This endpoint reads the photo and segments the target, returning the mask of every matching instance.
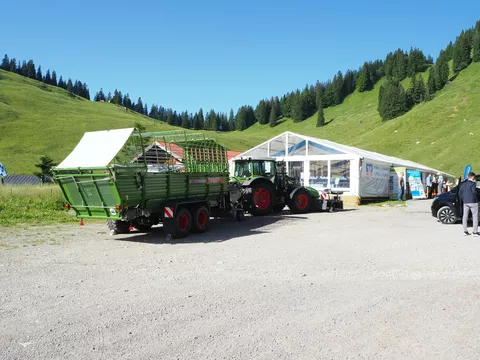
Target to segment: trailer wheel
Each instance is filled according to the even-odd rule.
[[[274,203],[274,191],[271,185],[265,182],[259,182],[261,183],[254,184],[251,188],[251,197],[249,201],[249,211],[252,215],[257,216],[261,216],[269,214],[272,210]]]
[[[309,211],[310,207],[311,199],[309,194],[307,190],[303,189],[298,189],[293,196],[289,203],[289,207],[291,212],[298,214],[302,213],[306,213]]]
[[[210,216],[210,214],[207,207],[205,206],[200,206],[195,209],[192,215],[192,223],[191,228],[192,232],[198,233],[202,233],[206,231],[208,227]]]
[[[127,222],[119,220],[107,220],[106,223],[111,235],[122,234],[124,234],[129,233],[130,229],[130,224]]]
[[[185,208],[180,208],[176,214],[173,220],[172,233],[173,237],[178,238],[182,238],[188,235],[191,229],[192,225],[192,218],[191,214],[189,210]]]

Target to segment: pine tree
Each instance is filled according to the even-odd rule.
[[[275,127],[276,125],[277,119],[277,115],[276,106],[272,106],[270,111],[269,120],[269,126],[271,127]]]
[[[323,93],[324,93],[322,84],[318,81],[317,82],[315,88],[316,102],[315,100],[316,109],[318,110],[322,104],[323,98]]]
[[[470,53],[471,55],[471,48],[468,41],[467,36],[463,30],[461,34],[457,39],[454,47],[453,54],[453,69],[455,73],[457,73],[466,68],[470,64],[471,60]]]
[[[230,111],[228,122],[229,123],[229,127],[230,131],[234,131],[235,129],[235,118],[233,108]]]
[[[420,75],[416,85],[415,93],[417,104],[418,104],[424,101],[425,99],[426,88],[423,76]]]
[[[36,79],[36,73],[35,66],[33,60],[29,60],[27,64],[27,77],[32,79]]]
[[[441,51],[439,56],[435,65],[435,78],[436,90],[438,91],[442,89],[445,85],[448,80],[449,74],[450,68],[449,70],[449,65],[447,60],[447,56],[446,52],[442,51]]]
[[[73,84],[71,78],[69,78],[66,85],[66,90],[70,92],[73,92]]]
[[[66,83],[64,81],[62,76],[60,76],[60,78],[58,82],[58,87],[65,89],[66,89]]]
[[[53,86],[57,86],[58,85],[57,80],[57,75],[55,70],[52,71],[51,79],[51,83]]]
[[[322,106],[322,105],[320,102],[317,117],[317,122],[316,126],[319,127],[321,127],[325,125],[325,121],[324,112]]]
[[[236,130],[241,131],[245,130],[247,128],[246,119],[246,108],[243,106],[238,109],[235,119],[235,126]]]
[[[40,177],[40,178],[42,182],[43,183],[47,182],[48,178],[52,178],[52,168],[56,166],[57,165],[51,157],[47,155],[40,157],[40,162],[34,165],[41,171],[35,173],[36,176]]]
[[[450,41],[445,50],[446,61],[448,62],[448,61],[452,60],[453,56],[454,49],[454,45],[453,45],[452,41]]]
[[[257,121],[261,124],[266,124],[268,121],[268,116],[269,114],[267,113],[266,104],[264,100],[261,100],[258,104],[255,110],[255,114]]]
[[[427,84],[427,89],[430,96],[434,94],[436,90],[435,75],[435,67],[433,66],[432,65],[429,69],[429,74]]]
[[[295,94],[294,100],[292,106],[292,115],[294,122],[300,122],[304,120],[305,119],[304,108],[304,100],[299,91],[297,90]]]
[[[473,59],[472,57],[473,62],[480,62],[480,31],[478,30],[476,30],[473,36],[472,40],[473,54]]]
[[[167,114],[167,123],[170,125],[175,125],[176,120],[173,112],[170,110]]]
[[[143,115],[144,114],[146,116],[148,116],[148,106],[146,102],[144,105]]]
[[[36,80],[39,81],[43,81],[43,76],[41,68],[41,67],[40,65],[37,69],[36,76]]]
[[[20,69],[20,74],[25,77],[28,77],[28,68],[27,63],[26,61],[22,61],[22,63]]]
[[[47,84],[51,84],[51,79],[50,70],[48,69],[45,76],[44,81]]]
[[[187,110],[182,113],[181,122],[181,126],[184,128],[189,129],[190,127],[190,121]]]
[[[12,72],[16,72],[17,70],[16,63],[16,59],[14,58],[10,60],[10,66],[9,71]]]
[[[367,63],[364,63],[363,67],[357,80],[357,88],[359,92],[362,92],[367,91],[372,89],[373,85],[372,86],[372,81],[370,77],[370,74]]]
[[[141,98],[139,97],[137,102],[134,108],[134,111],[138,113],[143,114],[143,110],[144,110],[143,104]],[[121,97],[121,95],[118,96]],[[115,99],[115,94],[114,97]]]
[[[5,55],[0,66],[0,69],[2,69],[6,71],[10,71],[10,61],[7,54],[5,54]]]
[[[405,113],[407,109],[406,104],[406,96],[405,92],[403,88],[397,79],[388,80],[381,86],[379,94],[379,102],[378,109],[381,117],[383,121],[389,120],[399,116]]]

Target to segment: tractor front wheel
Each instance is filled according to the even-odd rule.
[[[309,211],[310,207],[311,199],[309,194],[307,190],[303,189],[298,189],[294,194],[292,198],[289,203],[289,207],[291,211],[292,212],[298,214],[302,213],[306,213]]]

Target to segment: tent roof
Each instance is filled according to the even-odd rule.
[[[440,173],[451,176],[452,175],[412,161],[403,159],[357,148],[337,143],[329,140],[316,138],[287,131],[277,136],[272,138],[257,146],[239,155],[239,157],[244,156],[250,156],[247,154],[253,150],[266,146],[271,141],[284,137],[285,135],[292,136],[327,147],[340,152],[352,155],[359,158],[363,158],[380,162],[387,163],[393,166],[406,167],[412,169],[416,169],[434,173]]]

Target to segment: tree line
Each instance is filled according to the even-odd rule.
[[[423,59],[418,53],[413,60],[411,53],[408,60],[417,63],[414,67],[407,70],[405,56],[400,50],[386,57],[391,60],[388,66],[386,62],[386,80],[379,89],[378,110],[383,121],[395,118],[407,112],[415,105],[432,99],[434,93],[442,89],[449,82],[450,66],[448,62],[452,61],[452,70],[455,75],[469,66],[471,62],[480,62],[480,20],[473,28],[461,32],[454,43],[450,42],[445,49],[441,50],[435,63],[429,59]],[[411,77],[410,85],[406,91],[400,83],[407,76]],[[422,75],[416,74],[428,70],[428,77],[426,83]]]
[[[43,74],[41,66],[36,67],[33,60],[25,61],[18,61],[14,58],[10,59],[6,53],[0,65],[0,69],[18,74],[25,77],[42,82],[46,84],[59,87],[88,100],[90,100],[89,90],[87,84],[78,80],[73,83],[70,77],[66,82],[61,75],[57,80],[57,74],[55,70],[47,69],[46,73]]]
[[[105,95],[102,88],[96,93],[93,100],[109,102],[159,121],[189,129],[221,131],[245,130],[256,123],[267,124],[274,127],[282,117],[292,118],[294,122],[301,122],[317,113],[317,127],[325,126],[324,108],[341,104],[347,96],[356,91],[362,92],[371,91],[379,80],[385,77],[385,82],[379,87],[378,105],[377,109],[383,121],[390,120],[407,112],[415,105],[432,99],[434,93],[442,89],[448,83],[450,68],[448,63],[452,60],[454,73],[458,73],[471,63],[480,61],[480,21],[472,28],[461,32],[454,43],[450,42],[446,48],[441,50],[435,63],[431,55],[426,56],[419,48],[411,48],[409,52],[399,49],[386,55],[385,59],[366,62],[356,70],[339,71],[330,79],[324,82],[317,81],[314,85],[306,85],[302,90],[297,89],[284,95],[260,100],[255,108],[250,105],[241,106],[235,114],[232,108],[228,115],[212,109],[204,114],[203,108],[192,114],[187,111],[179,112],[153,103],[150,108],[139,96],[136,102],[132,101],[128,93],[123,94],[117,89]],[[90,99],[87,85],[77,80],[73,83],[70,79],[66,82],[61,78],[57,81],[57,72],[48,70],[44,76],[40,65],[36,71],[32,60],[17,63],[16,59],[10,59],[5,55],[0,68],[55,86],[59,86],[79,96]],[[401,83],[407,77],[411,78],[409,87],[406,91]],[[428,70],[427,82],[421,74]]]

